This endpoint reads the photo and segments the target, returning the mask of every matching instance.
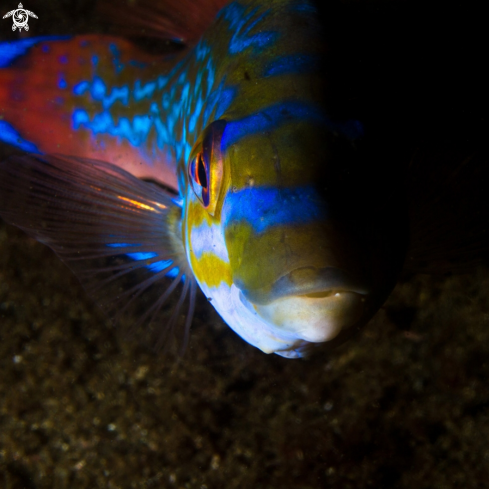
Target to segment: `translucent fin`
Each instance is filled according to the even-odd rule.
[[[97,10],[118,35],[167,39],[189,44],[196,42],[213,21],[218,11],[231,1],[229,0],[161,0],[156,2],[149,0],[128,1],[112,0],[101,0],[97,6]]]
[[[470,272],[476,266],[489,264],[489,156],[487,151],[472,147],[468,148],[454,147],[448,144],[443,148],[421,148],[411,162],[407,183],[407,189],[410,207],[411,243],[407,256],[405,269],[409,272],[443,273],[452,272]]]
[[[149,333],[158,348],[167,347],[175,337],[179,337],[181,349],[185,347],[195,303],[196,283],[187,262],[182,242],[180,221],[181,209],[173,201],[173,196],[153,184],[141,181],[119,168],[104,162],[58,156],[20,155],[0,163],[0,216],[10,223],[22,229],[35,239],[51,247],[76,275],[97,304],[114,320],[128,326],[131,334]],[[183,329],[177,327],[183,320],[184,301],[189,298],[186,318]],[[176,304],[168,302],[175,296]]]

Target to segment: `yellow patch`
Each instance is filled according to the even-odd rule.
[[[187,214],[188,228],[197,227],[201,226],[204,222],[209,227],[216,221],[205,209],[199,201],[193,201],[187,198]]]
[[[230,265],[214,254],[209,252],[204,252],[201,258],[197,259],[193,253],[190,254],[191,258],[191,265],[195,276],[199,282],[208,286],[209,287],[218,287],[223,282],[230,286],[232,285],[232,278]]]

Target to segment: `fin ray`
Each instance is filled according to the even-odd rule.
[[[123,35],[130,36],[156,38],[172,40],[190,44],[198,40],[215,18],[218,11],[231,1],[229,0],[165,0],[157,2],[149,0],[139,0],[135,2],[122,2],[118,0],[102,0],[97,5],[98,13],[104,17],[115,32]]]
[[[188,314],[193,313],[195,302],[194,279],[187,262],[181,238],[180,223],[181,209],[172,202],[172,195],[152,184],[140,180],[114,165],[99,161],[61,156],[19,155],[0,163],[0,216],[50,247],[77,276],[89,294],[115,322],[122,322],[131,317],[129,331],[146,330],[160,349],[177,334],[176,325],[183,322],[181,316],[184,302],[190,294]],[[189,328],[191,318],[187,317],[183,325]],[[167,302],[175,296],[176,305]],[[186,341],[187,331],[180,334]]]

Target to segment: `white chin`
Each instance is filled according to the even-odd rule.
[[[297,338],[308,342],[317,343],[328,341],[334,338],[344,329],[354,324],[361,316],[364,310],[364,296],[351,292],[338,292],[327,295],[311,294],[311,296],[290,296],[279,299],[268,305],[253,305],[256,311],[266,322],[271,323],[278,329],[285,333],[292,334]]]
[[[338,335],[340,331],[354,325],[363,313],[365,304],[363,296],[350,292],[342,292],[326,294],[313,294],[301,296],[291,296],[279,299],[268,305],[256,305],[247,300],[238,288],[233,283],[230,287],[222,285],[218,288],[205,291],[206,295],[212,298],[214,307],[230,327],[246,341],[266,353],[273,353],[290,358],[304,357],[308,344],[329,341]]]

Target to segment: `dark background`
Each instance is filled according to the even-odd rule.
[[[180,363],[156,354],[110,329],[71,274],[48,249],[0,221],[0,487],[5,488],[247,488],[484,488],[489,478],[489,273],[482,267],[461,275],[403,275],[389,300],[359,336],[332,353],[303,362],[264,355],[235,336],[206,302],[200,300],[188,351]],[[466,2],[444,3],[384,2],[324,2],[323,15],[329,28],[334,74],[331,81],[337,115],[363,119],[384,154],[391,153],[394,166],[422,146],[475,150],[485,145],[487,130],[484,71],[488,58],[483,42],[482,11]],[[40,17],[31,21],[29,35],[105,30],[104,19],[93,19],[91,2],[31,0],[24,5]],[[0,39],[17,39],[7,20],[0,22]],[[17,1],[0,1],[1,13],[16,8]]]

